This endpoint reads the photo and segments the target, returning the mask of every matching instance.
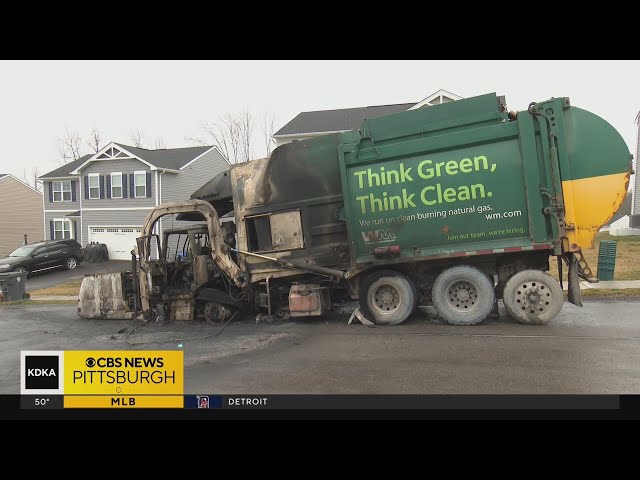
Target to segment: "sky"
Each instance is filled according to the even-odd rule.
[[[267,113],[276,115],[276,131],[301,111],[332,109],[387,104],[417,102],[441,88],[463,97],[495,92],[506,97],[509,110],[525,110],[530,102],[565,96],[570,97],[571,103],[603,117],[619,131],[635,156],[637,130],[634,120],[640,108],[640,61],[265,61],[0,61],[0,173],[10,173],[22,179],[24,170],[37,167],[42,174],[61,166],[56,140],[63,136],[66,128],[86,137],[95,126],[107,140],[131,145],[131,130],[140,129],[148,139],[162,138],[169,148],[195,145],[187,139],[201,135],[203,121],[215,121],[220,115],[245,109],[258,118]],[[256,139],[255,157],[260,158],[265,152],[262,139]]]

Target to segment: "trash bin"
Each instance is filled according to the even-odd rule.
[[[0,273],[0,301],[17,301],[29,297],[25,292],[25,282],[27,277],[26,273],[9,272],[7,273]]]
[[[617,248],[617,241],[602,240],[599,245],[598,266],[597,275],[598,279],[604,281],[613,280],[615,267]]]

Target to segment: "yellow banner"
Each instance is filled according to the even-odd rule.
[[[64,408],[184,408],[184,396],[72,396],[64,395]]]
[[[157,395],[168,394],[180,395],[184,394],[184,352],[180,350],[170,351],[119,351],[64,351],[64,394],[124,396],[153,394]],[[67,402],[65,397],[65,407]]]

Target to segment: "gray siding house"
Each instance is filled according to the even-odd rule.
[[[142,224],[149,210],[162,203],[189,199],[192,193],[221,171],[228,169],[229,164],[215,146],[207,146],[169,149],[149,150],[112,142],[95,154],[87,155],[40,177],[44,187],[44,234],[46,239],[75,238],[84,246],[92,241],[106,244],[111,259],[128,260],[135,243],[135,238],[140,235]],[[156,233],[162,234],[164,220]]]

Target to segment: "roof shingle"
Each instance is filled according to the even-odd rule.
[[[330,110],[303,112],[299,114],[274,134],[274,136],[316,132],[326,132],[346,130],[353,130],[359,128],[365,119],[372,118],[402,112],[407,110],[416,104],[414,103],[386,105]]]
[[[149,150],[142,148],[128,146],[124,144],[115,143],[135,155],[143,159],[156,167],[178,170],[183,166],[208,150],[213,146],[201,146],[180,148],[153,150]]]
[[[38,178],[50,178],[75,176],[70,174],[74,170],[87,160],[95,154],[87,154],[80,158],[64,165],[41,176]]]

